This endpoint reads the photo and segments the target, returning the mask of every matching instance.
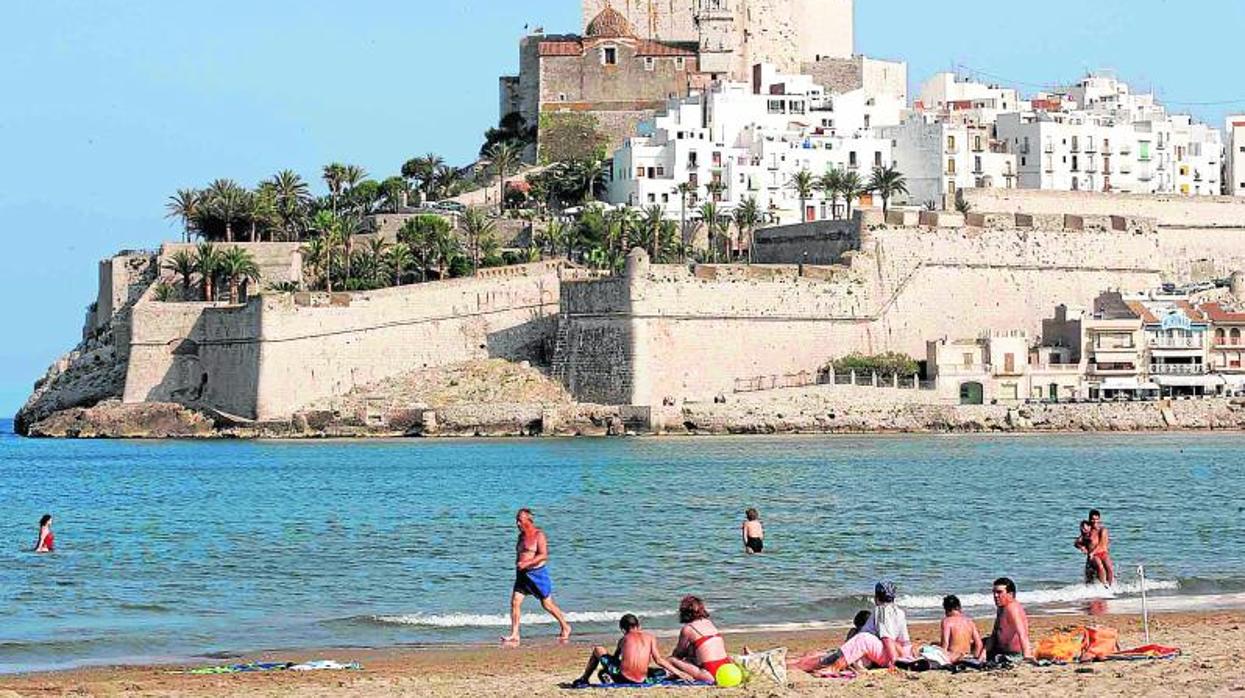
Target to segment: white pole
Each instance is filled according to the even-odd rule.
[[[1145,640],[1146,644],[1151,644],[1148,616],[1148,603],[1144,565],[1138,565],[1138,572],[1140,577],[1143,611],[1143,621],[1145,636]]]

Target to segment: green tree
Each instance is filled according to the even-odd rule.
[[[201,193],[194,189],[180,189],[171,197],[166,205],[166,218],[179,218],[182,222],[184,233],[184,241],[189,243],[194,227],[194,223],[199,214],[199,209],[202,199]]]
[[[680,197],[680,230],[681,242],[680,247],[686,251],[689,245],[690,232],[688,226],[687,214],[688,206],[688,196],[696,193],[696,187],[688,182],[683,182],[678,185],[677,190]]]
[[[421,157],[412,158],[402,165],[401,175],[414,184],[424,200],[431,200],[437,172],[440,167],[444,166],[444,159],[432,152]]]
[[[762,220],[762,215],[755,197],[747,197],[734,212],[734,220],[739,237],[737,247],[746,247],[748,256],[748,262],[752,263],[753,247],[753,233]]]
[[[806,222],[807,218],[807,202],[811,199],[815,186],[816,179],[812,173],[806,169],[802,169],[791,177],[789,184],[796,192],[800,201],[799,222]]]
[[[345,184],[345,174],[346,166],[340,163],[333,162],[323,167],[322,174],[322,178],[329,190],[333,213],[337,213],[338,199],[344,190]]]
[[[438,240],[443,236],[452,236],[449,222],[440,215],[426,214],[414,217],[404,222],[397,234],[398,240],[408,246],[420,270],[421,281],[429,280],[431,270],[437,263]]]
[[[243,219],[246,215],[249,207],[248,192],[232,180],[224,179],[218,179],[211,183],[204,193],[204,201],[203,212],[216,220],[217,224],[223,226],[225,242],[234,242],[233,227],[234,223]]]
[[[405,243],[399,242],[392,245],[386,250],[383,262],[384,266],[392,277],[394,286],[402,285],[405,278],[415,264],[415,258],[410,247]]]
[[[702,220],[706,228],[710,255],[713,262],[717,264],[719,260],[718,256],[719,238],[722,232],[722,218],[717,204],[711,201],[703,203],[699,210]]]
[[[380,183],[380,190],[387,209],[395,214],[408,205],[410,187],[407,181],[403,177],[394,176],[386,179]]]
[[[481,246],[483,240],[493,234],[495,230],[495,224],[488,217],[484,210],[478,207],[469,207],[460,218],[460,225],[467,243],[468,252],[474,269],[478,270],[483,256]]]
[[[889,203],[892,197],[901,194],[908,194],[905,177],[892,165],[884,167],[875,167],[867,187],[869,191],[876,192],[882,198],[884,216],[889,210]]]
[[[521,151],[519,147],[507,142],[501,142],[494,145],[487,151],[486,155],[491,171],[498,177],[498,209],[504,211],[505,201],[506,177],[515,171],[521,160]]]
[[[838,197],[842,190],[843,176],[843,171],[837,168],[833,168],[817,179],[817,188],[821,190],[825,198],[830,204],[832,218],[838,219]]]
[[[201,278],[204,301],[211,302],[215,300],[215,278],[219,271],[221,259],[221,254],[211,242],[202,242],[197,245],[194,255],[195,267]]]
[[[281,230],[283,240],[294,241],[301,239],[307,223],[307,211],[312,199],[308,183],[298,174],[288,169],[277,172],[266,182],[273,195],[278,222],[277,227]]]
[[[228,285],[230,303],[237,304],[239,299],[240,284],[260,280],[260,270],[251,252],[238,247],[231,247],[223,252],[220,256],[218,268]]]
[[[643,217],[639,224],[639,228],[642,238],[636,242],[648,251],[654,263],[659,263],[663,257],[662,238],[663,227],[665,223],[664,210],[660,205],[654,204],[644,208]]]
[[[333,211],[322,210],[317,213],[311,224],[314,231],[320,240],[320,247],[318,251],[322,258],[321,261],[326,289],[329,293],[333,292],[334,263],[337,256],[337,250],[343,246],[342,237],[342,223],[340,217]]]
[[[311,272],[313,280],[311,284],[313,288],[322,280],[326,278],[326,274],[328,259],[326,240],[323,235],[316,235],[308,240],[300,249],[300,253],[307,267]]]
[[[858,200],[861,195],[867,191],[858,173],[850,171],[843,175],[840,190],[845,202],[845,215],[848,220],[851,220],[852,215],[852,202]]]
[[[194,254],[187,250],[179,250],[169,257],[164,264],[164,269],[178,275],[181,279],[182,288],[181,293],[183,300],[189,300],[192,287],[192,277],[198,269],[198,263]]]

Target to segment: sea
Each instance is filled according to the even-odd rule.
[[[1147,609],[1156,612],[1245,606],[1245,473],[1238,434],[648,438],[614,439],[322,441],[44,441],[15,437],[7,421],[0,436],[0,673],[111,663],[166,662],[207,663],[266,649],[346,648],[494,643],[505,631],[513,571],[515,510],[530,506],[549,537],[555,596],[580,634],[610,635],[621,613],[631,612],[664,635],[677,627],[675,611],[683,594],[699,594],[723,629],[826,629],[828,639],[869,603],[875,581],[893,579],[911,618],[936,618],[943,595],[954,593],[984,623],[992,613],[989,591],[995,577],[1010,576],[1033,613],[1140,612],[1143,569]],[[1100,508],[1112,535],[1119,582],[1113,591],[1082,583],[1083,556],[1072,546],[1089,508]],[[744,556],[739,531],[747,507],[759,508],[766,532],[765,554]],[[531,599],[524,616],[526,637],[547,641],[558,629]],[[54,555],[33,555],[38,519],[52,513],[57,545]]]

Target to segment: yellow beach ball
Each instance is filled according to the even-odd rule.
[[[728,688],[739,686],[743,681],[743,673],[739,666],[733,663],[728,663],[718,668],[715,677],[716,682],[719,687]]]

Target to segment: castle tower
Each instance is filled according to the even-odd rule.
[[[702,72],[718,75],[729,76],[736,67],[736,55],[740,48],[735,19],[731,6],[733,0],[696,0],[695,22],[698,32],[699,56],[699,65]]]

